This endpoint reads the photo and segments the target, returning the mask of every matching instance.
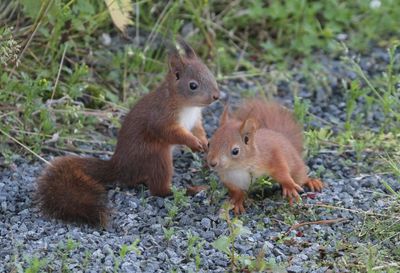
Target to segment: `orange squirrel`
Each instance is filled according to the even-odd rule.
[[[160,86],[154,91],[146,95],[139,100],[127,115],[118,134],[118,139],[115,152],[110,160],[103,160],[95,158],[82,158],[75,156],[66,156],[57,158],[46,168],[38,179],[37,196],[40,209],[45,215],[71,222],[78,222],[105,226],[109,213],[106,196],[106,186],[118,184],[129,187],[143,183],[147,185],[152,195],[165,196],[171,194],[171,182],[173,173],[172,152],[174,145],[186,145],[194,151],[206,151],[208,142],[202,123],[201,109],[219,98],[219,90],[215,79],[211,72],[196,55],[193,49],[182,39],[177,40],[184,53],[180,54],[176,47],[171,48],[168,57],[169,70]]]
[[[268,175],[281,184],[283,196],[288,197],[291,205],[293,199],[300,200],[299,192],[303,191],[302,186],[307,186],[312,190],[322,191],[323,183],[316,179],[310,179],[307,175],[307,168],[302,158],[303,144],[302,130],[290,111],[277,103],[254,100],[248,100],[237,109],[231,118],[226,105],[220,120],[220,126],[210,140],[207,161],[210,167],[216,171],[227,188],[236,214],[244,212],[244,204],[245,192],[249,187],[253,179],[264,175]]]

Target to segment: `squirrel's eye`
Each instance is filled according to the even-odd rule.
[[[189,84],[190,89],[192,90],[196,90],[198,88],[198,84],[194,81],[191,81]]]
[[[231,152],[233,156],[234,155],[235,156],[239,154],[239,148],[235,147],[236,148],[233,148]]]
[[[177,71],[175,74],[176,78],[176,80],[179,80],[180,76],[179,78],[179,73]]]

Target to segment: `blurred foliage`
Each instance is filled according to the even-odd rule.
[[[269,89],[274,94],[280,81],[294,82],[289,68],[294,62],[307,64],[304,73],[310,77],[310,90],[319,85],[326,86],[327,78],[316,66],[315,52],[323,52],[336,57],[344,51],[340,43],[346,43],[350,49],[363,52],[373,44],[388,46],[393,44],[400,31],[397,24],[400,13],[400,2],[393,0],[372,1],[360,0],[351,1],[337,0],[316,1],[312,0],[286,1],[237,0],[233,1],[200,0],[158,1],[132,1],[132,26],[128,27],[124,36],[114,25],[105,2],[93,0],[21,0],[0,2],[0,50],[1,54],[0,90],[1,129],[14,136],[37,152],[49,145],[59,148],[75,147],[78,139],[84,142],[109,141],[110,138],[101,139],[95,129],[101,124],[111,127],[118,126],[120,117],[138,97],[152,89],[159,83],[166,68],[164,40],[170,39],[177,33],[186,37],[202,58],[204,58],[220,80],[257,76],[261,78],[260,89]],[[351,63],[360,78],[358,86],[355,82],[346,94],[348,116],[345,130],[355,130],[361,118],[360,113],[355,117],[355,108],[360,107],[358,96],[367,100],[365,113],[375,103],[379,103],[387,118],[382,130],[390,130],[390,122],[396,117],[394,109],[398,102],[393,87],[398,78],[394,64],[380,79],[371,79],[372,83],[366,85],[362,71],[357,70],[356,63]],[[313,102],[295,99],[295,110],[302,122],[307,123],[312,120],[307,111]],[[11,162],[10,139],[1,135],[0,152]],[[379,86],[376,93],[370,86]],[[267,73],[266,67],[275,67]]]

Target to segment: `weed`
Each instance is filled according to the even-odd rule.
[[[210,188],[209,193],[209,203],[212,204],[210,205],[219,203],[220,200],[226,195],[227,191],[225,187],[221,187],[218,179],[214,173],[210,173],[208,176],[209,184]]]
[[[70,239],[67,239],[66,243],[61,243],[59,247],[58,255],[60,256],[61,260],[61,272],[68,272],[71,270],[68,268],[69,262],[69,258],[72,252],[73,251],[79,247],[78,243],[72,239],[68,238]]]
[[[173,198],[171,202],[171,200],[166,200],[165,202],[165,206],[168,212],[167,215],[167,223],[172,223],[173,219],[175,218],[182,208],[187,207],[189,204],[188,197],[186,194],[186,189],[179,189],[175,187],[172,187]]]
[[[296,94],[294,97],[294,113],[298,121],[302,124],[308,124],[309,122],[308,110],[310,106],[310,101],[300,99]]]
[[[175,187],[172,187],[173,198],[173,202],[175,206],[180,207],[185,207],[189,206],[189,199],[187,195],[186,194],[186,189],[179,189]]]
[[[224,203],[220,217],[226,221],[228,225],[229,235],[222,235],[216,240],[212,244],[213,247],[222,252],[226,254],[229,258],[232,272],[242,272],[246,271],[255,272],[264,272],[268,269],[271,270],[276,267],[274,263],[270,261],[267,262],[264,257],[264,253],[262,249],[256,257],[250,257],[252,256],[238,254],[236,251],[235,244],[236,240],[240,238],[240,236],[249,234],[252,232],[244,226],[242,221],[237,218],[231,219],[229,214],[230,206],[232,206],[228,203]]]
[[[34,257],[29,260],[27,260],[28,264],[28,266],[25,270],[26,273],[38,273],[42,271],[47,264],[48,263],[47,261],[43,259],[39,259],[38,257]]]
[[[189,231],[187,234],[188,242],[186,255],[186,259],[191,260],[189,259],[194,259],[196,268],[197,272],[198,271],[200,270],[201,262],[201,257],[200,253],[202,248],[204,244],[204,241],[200,241],[200,237],[194,235]]]
[[[163,227],[164,237],[167,242],[169,242],[172,238],[175,233],[175,229],[173,227],[167,228]]]
[[[114,272],[119,272],[119,269],[121,264],[125,259],[127,254],[128,254],[135,251],[136,255],[140,255],[141,253],[139,249],[138,250],[138,245],[140,241],[139,237],[138,239],[134,240],[131,245],[127,245],[123,244],[120,249],[118,253],[118,256],[115,256],[113,252],[111,254],[113,255],[114,259]]]
[[[12,34],[13,28],[2,27],[1,29],[0,27],[0,65],[8,66],[9,65],[14,64],[18,67],[18,54],[20,50],[20,45],[14,39]]]
[[[322,144],[328,142],[332,135],[332,131],[328,128],[321,128],[319,129],[313,129],[306,132],[305,131],[306,143],[305,147],[306,146],[308,150],[307,153],[309,157],[318,153],[320,149]]]

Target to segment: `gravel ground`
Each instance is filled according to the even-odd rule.
[[[180,205],[177,215],[171,219],[169,213],[173,198],[151,197],[145,187],[131,190],[111,189],[108,194],[113,211],[109,227],[104,230],[60,222],[43,218],[32,201],[36,178],[43,168],[42,162],[30,162],[16,155],[13,165],[0,172],[0,272],[18,271],[32,263],[34,257],[45,258],[49,271],[59,271],[63,268],[72,272],[112,272],[116,271],[129,272],[226,272],[230,264],[228,257],[210,244],[220,236],[229,234],[227,222],[219,217],[220,208],[226,197],[221,184],[211,203],[210,193],[202,192]],[[247,213],[240,218],[251,233],[236,239],[235,245],[238,254],[256,256],[263,250],[270,265],[275,264],[273,272],[349,272],[349,264],[355,265],[367,262],[362,259],[368,255],[368,245],[374,245],[377,239],[368,233],[369,219],[382,221],[387,218],[375,214],[386,214],[394,202],[381,182],[385,180],[399,191],[399,183],[389,175],[379,175],[368,171],[368,154],[363,154],[363,163],[357,163],[352,152],[340,154],[328,150],[307,160],[312,173],[319,173],[327,186],[322,193],[304,193],[302,203],[290,208],[285,200],[281,199],[279,189],[275,185],[260,198],[256,193],[247,203]],[[327,71],[331,71],[328,81],[333,93],[323,89],[313,93],[307,89],[307,84],[302,74],[294,75],[300,87],[300,96],[312,100],[312,113],[324,120],[332,123],[335,132],[339,130],[345,118],[343,96],[338,95],[340,80],[354,78],[355,74],[345,69],[341,62],[321,57],[321,62]],[[180,189],[188,182],[199,184],[209,183],[208,175],[201,168],[202,162],[191,153],[177,151],[175,155],[175,168],[174,185]],[[361,60],[362,65],[371,73],[378,72],[388,61],[386,53],[381,50],[375,50],[370,57]],[[229,81],[222,84],[223,89],[231,94],[233,104],[237,102],[239,92],[255,89],[257,85],[246,81]],[[215,130],[222,107],[220,102],[204,110],[206,131],[210,134]],[[278,86],[278,98],[283,104],[291,105],[290,86],[281,82]],[[292,224],[341,218],[346,220],[339,223],[306,225],[289,231]],[[380,248],[385,249],[400,249],[400,238],[393,237],[385,241]],[[381,119],[381,113],[370,113],[366,124],[372,131]],[[200,260],[196,267],[195,254],[191,254],[191,242],[195,236]],[[120,250],[123,245],[130,245],[137,240],[137,246],[124,257]],[[174,231],[168,241],[163,227]],[[318,120],[312,123],[311,127],[323,126]],[[357,174],[360,167],[365,175]]]

